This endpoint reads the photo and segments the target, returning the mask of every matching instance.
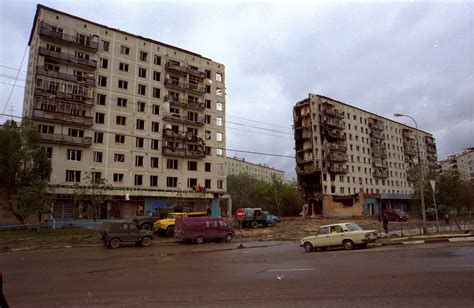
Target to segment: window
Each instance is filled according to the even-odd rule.
[[[222,120],[224,120],[220,117],[216,117],[216,125],[218,126],[222,126],[223,125]]]
[[[216,95],[218,96],[222,96],[223,94],[223,90],[221,88],[217,88],[216,91]]]
[[[116,153],[114,155],[114,162],[124,162],[125,160],[125,156],[124,154]]]
[[[211,116],[209,115],[205,115],[205,124],[210,124],[211,122]]]
[[[143,167],[143,165],[144,157],[142,156],[136,156],[135,159],[135,166],[139,167]]]
[[[110,47],[110,42],[102,40],[101,43],[101,47],[102,51],[104,51],[108,52]]]
[[[216,110],[219,111],[223,111],[223,104],[221,102],[217,102],[216,105]]]
[[[222,74],[220,73],[216,73],[216,81],[221,82],[222,82]]]
[[[152,175],[150,177],[150,186],[153,187],[157,187],[158,185],[158,176]]]
[[[104,139],[104,133],[100,132],[94,132],[94,143],[103,143]]]
[[[103,159],[103,153],[101,152],[93,152],[93,162],[100,163],[102,163]]]
[[[125,55],[129,55],[130,51],[130,48],[122,45],[120,48],[120,53]]]
[[[100,68],[107,69],[108,67],[108,59],[102,58],[100,58]]]
[[[205,92],[210,94],[211,92],[211,86],[210,85],[206,85],[205,88]]]
[[[146,86],[141,84],[138,84],[137,91],[137,93],[141,95],[145,95],[146,93]]]
[[[105,87],[107,86],[107,77],[103,76],[100,76],[99,74],[98,82],[98,86]]]
[[[155,104],[152,106],[152,113],[158,115],[160,114],[159,109],[160,111],[160,106]]]
[[[223,156],[223,149],[219,148],[217,148],[216,151],[216,155],[219,156]]]
[[[159,140],[153,139],[151,139],[151,149],[154,150],[159,150]]]
[[[207,109],[211,109],[211,100],[207,99],[205,101],[205,106]]]
[[[48,158],[50,159],[52,158],[53,148],[51,147],[46,147],[42,146],[41,149],[46,152]]]
[[[146,104],[145,102],[138,101],[137,104],[137,111],[140,112],[145,112]]]
[[[54,126],[44,125],[39,125],[38,129],[40,133],[47,134],[54,134]]]
[[[197,161],[188,161],[188,170],[191,171],[197,171]]]
[[[211,172],[211,163],[205,163],[205,171],[207,172]]]
[[[205,130],[205,139],[207,140],[211,140],[211,131]]]
[[[104,124],[105,120],[105,114],[103,113],[96,112],[95,117],[95,122],[98,124]]]
[[[222,142],[223,140],[223,133],[219,132],[217,132],[216,135],[216,139],[218,142]]]
[[[178,179],[177,177],[167,177],[167,187],[177,187],[177,183]]]
[[[151,128],[152,132],[159,132],[159,122],[156,122],[152,121],[152,126]]]
[[[151,168],[159,168],[159,158],[157,157],[151,157],[150,161],[151,165]]]
[[[47,48],[47,50],[59,53],[61,53],[61,47],[55,46],[56,45],[47,44],[46,50]]]
[[[207,146],[205,148],[205,155],[211,155],[211,147]]]
[[[92,183],[100,183],[102,178],[102,173],[100,172],[92,172],[91,175],[91,179]]]
[[[207,189],[211,189],[211,180],[210,179],[206,179],[205,182],[205,188]]]
[[[75,52],[75,57],[87,60],[89,60],[89,58],[90,58],[88,54],[82,52],[76,51]]]
[[[124,175],[121,173],[114,173],[113,176],[113,182],[115,182],[122,183],[123,181]]]
[[[117,106],[123,107],[127,107],[128,99],[120,97],[118,97],[117,100]]]
[[[117,143],[124,144],[125,142],[125,135],[116,134],[115,137],[115,143]]]
[[[141,67],[139,67],[138,76],[138,77],[145,78],[146,78],[146,69]]]
[[[176,169],[177,171],[178,167],[178,160],[174,159],[167,159],[167,169]]]
[[[139,57],[140,61],[147,61],[147,57],[148,53],[143,51],[140,51]]]
[[[129,68],[129,64],[124,63],[120,62],[119,65],[119,70],[121,71],[128,72]]]
[[[223,188],[224,184],[223,186],[224,181],[222,180],[217,180],[217,189],[223,189]]]
[[[119,125],[126,125],[126,117],[122,116],[116,116],[116,124]]]
[[[160,88],[153,87],[153,97],[156,98],[160,98]]]
[[[205,70],[206,76],[207,79],[211,79],[211,71],[209,70]]]
[[[157,65],[161,65],[161,56],[155,55],[154,56],[154,64]]]
[[[67,160],[80,161],[81,161],[82,157],[82,151],[80,150],[76,150],[68,149],[67,152]]]
[[[145,124],[145,120],[141,119],[137,119],[136,122],[136,129],[139,130],[144,130]]]
[[[144,146],[144,138],[140,137],[136,137],[136,147],[139,148],[143,148]]]
[[[128,81],[120,80],[118,82],[118,87],[122,89],[128,89]]]
[[[194,189],[197,185],[198,183],[196,178],[188,178],[187,186],[188,188],[192,188]]]
[[[106,103],[106,96],[107,95],[98,93],[97,96],[97,105],[105,105]]]
[[[156,81],[160,81],[161,74],[159,73],[161,72],[154,71],[153,74],[153,80]]]
[[[81,171],[75,170],[66,170],[66,182],[74,182],[79,183],[80,181],[81,175]]]

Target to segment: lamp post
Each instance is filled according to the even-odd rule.
[[[418,159],[418,166],[420,174],[420,178],[419,185],[421,202],[422,214],[423,227],[423,232],[425,235],[427,230],[426,227],[426,213],[425,209],[424,190],[424,174],[422,165],[420,149],[418,140],[418,136],[416,136],[417,155]],[[418,128],[416,120],[412,117],[408,115],[397,113],[394,114],[395,117],[407,117],[411,119],[415,123],[415,127],[418,131]]]

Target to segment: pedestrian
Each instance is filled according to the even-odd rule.
[[[384,215],[383,218],[383,227],[386,234],[388,234],[388,219],[387,215]]]
[[[448,211],[446,211],[444,215],[445,223],[447,225],[449,225],[450,216]]]

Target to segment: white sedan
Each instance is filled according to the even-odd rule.
[[[377,230],[364,230],[354,223],[349,222],[347,223],[341,223],[321,226],[316,234],[300,239],[300,247],[304,248],[306,252],[310,252],[319,249],[325,250],[328,247],[343,246],[345,249],[350,250],[357,246],[357,247],[366,248],[368,243],[374,242],[379,238]]]

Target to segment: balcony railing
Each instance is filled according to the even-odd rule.
[[[432,162],[436,162],[437,160],[437,156],[438,155],[434,154],[427,153],[427,160]]]
[[[412,139],[416,138],[414,136],[414,132],[411,130],[407,129],[403,129],[402,132],[402,136],[405,138]]]
[[[383,123],[375,122],[373,123],[369,123],[369,127],[371,130],[375,130],[382,131],[384,130],[384,126]]]
[[[322,106],[322,110],[323,114],[330,117],[334,117],[339,119],[343,119],[344,117],[344,112],[337,109],[333,106],[328,104],[323,104]]]
[[[35,87],[35,95],[42,96],[54,99],[70,101],[84,103],[84,104],[93,105],[94,103],[94,98],[78,94],[66,93],[53,90],[46,89],[42,89],[37,87],[36,89]]]
[[[435,140],[434,138],[429,136],[425,136],[425,143],[431,145],[435,145]]]
[[[346,153],[336,152],[328,152],[330,153],[326,154],[326,158],[328,161],[335,162],[347,162],[348,160],[348,156]]]
[[[188,150],[184,148],[180,148],[168,146],[163,146],[163,155],[168,156],[182,157],[199,158],[204,158],[206,153],[202,150]]]
[[[88,86],[95,87],[95,79],[92,77],[87,77],[72,75],[64,73],[52,71],[45,68],[41,66],[37,66],[37,68],[36,72],[38,75],[42,75],[58,79],[74,82],[81,84],[84,84]]]
[[[332,164],[328,166],[328,172],[330,173],[341,174],[345,174],[349,172],[349,171],[348,167],[340,165],[334,164]]]
[[[184,91],[190,91],[195,92],[200,94],[204,94],[206,90],[204,86],[202,86],[194,84],[184,82],[175,80],[170,78],[166,78],[165,81],[165,86]]]
[[[332,138],[342,140],[346,140],[346,136],[339,131],[335,130],[327,130],[327,135]]]
[[[92,138],[90,137],[76,137],[57,134],[40,134],[41,141],[43,142],[59,144],[63,144],[87,147],[91,146],[92,142]]]
[[[167,61],[165,68],[172,71],[185,74],[189,74],[203,79],[206,78],[206,73],[197,69],[190,67],[192,66],[185,65],[176,61]]]
[[[296,173],[299,175],[304,175],[313,173],[318,172],[319,172],[322,170],[318,167],[313,166],[315,165],[306,165],[303,167],[297,166],[296,169]]]
[[[388,168],[388,163],[386,161],[380,160],[373,160],[373,167],[376,168]]]
[[[338,143],[327,143],[326,146],[328,150],[332,151],[347,152],[347,144],[345,142],[342,142]]]
[[[389,175],[388,170],[384,169],[374,169],[373,172],[373,177],[376,178],[388,178]]]
[[[408,147],[404,147],[404,154],[411,156],[413,156],[417,154],[417,151],[415,147],[407,146]]]
[[[77,57],[73,55],[67,54],[65,53],[52,51],[42,47],[39,47],[39,54],[43,56],[49,57],[68,62],[80,65],[84,67],[96,69],[97,67],[97,61],[93,60],[85,59]]]
[[[305,164],[303,163],[313,162],[313,158],[311,157],[298,157],[297,155],[296,160],[297,164]]]
[[[344,129],[345,127],[344,122],[340,120],[332,118],[326,117],[324,119],[324,123],[329,126],[340,129]]]
[[[434,145],[428,144],[426,146],[426,151],[427,153],[436,154],[436,147]]]
[[[201,101],[194,101],[182,99],[176,99],[175,97],[171,96],[165,96],[165,101],[167,101],[171,103],[172,104],[187,108],[195,109],[200,110],[204,110],[205,108],[205,104]]]
[[[372,151],[372,157],[384,159],[388,159],[386,158],[388,157],[385,151]]]
[[[385,138],[385,134],[384,134],[380,131],[375,130],[371,130],[370,135],[371,138],[380,140],[384,140]]]
[[[170,121],[180,123],[195,125],[202,126],[204,125],[204,118],[200,116],[196,119],[188,119],[187,116],[178,114],[170,113],[165,113],[164,115],[164,119]]]
[[[42,22],[39,30],[39,34],[46,37],[61,41],[65,43],[72,44],[89,49],[89,50],[96,51],[98,50],[98,42],[94,41],[94,37],[89,35],[84,38],[83,37],[75,36],[68,35],[61,32],[57,32],[50,29],[50,25],[45,22]]]
[[[299,141],[300,140],[304,140],[313,138],[312,137],[312,131],[309,129],[304,127],[300,130],[295,131],[295,140]]]
[[[80,126],[91,127],[93,123],[93,118],[86,116],[80,116],[66,113],[56,112],[34,109],[32,117],[40,120],[67,124],[67,123]]]

